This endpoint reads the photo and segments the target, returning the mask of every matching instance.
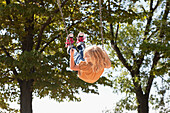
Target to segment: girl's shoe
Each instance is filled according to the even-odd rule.
[[[85,45],[84,40],[86,37],[85,38],[84,33],[80,32],[77,37],[77,48],[80,49],[85,48]]]
[[[73,34],[72,33],[68,35],[65,43],[66,45],[66,47],[73,45],[74,41],[73,38]]]
[[[77,43],[84,42],[85,37],[84,34],[85,33],[80,32],[77,37]]]

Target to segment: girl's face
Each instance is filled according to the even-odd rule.
[[[86,52],[84,55],[84,58],[86,62],[90,62],[90,57]]]

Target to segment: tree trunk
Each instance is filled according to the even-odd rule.
[[[148,99],[146,96],[137,96],[138,106],[138,113],[149,113]]]
[[[32,88],[33,84],[33,80],[27,80],[29,81],[23,80],[19,80],[20,90],[21,90],[20,99],[20,113],[32,113],[32,93],[33,89]]]

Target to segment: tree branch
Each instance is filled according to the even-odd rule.
[[[21,50],[23,48],[12,48],[10,49],[5,49],[8,50]],[[2,49],[0,49],[0,51],[5,51]]]
[[[40,53],[42,53],[48,45],[56,39],[60,37],[62,35],[59,35],[53,38],[48,42],[46,44],[40,51]]]
[[[145,14],[146,12],[146,11],[144,7],[143,6],[141,7],[143,10]]]
[[[166,25],[168,23],[164,21],[167,21],[168,16],[169,12],[170,8],[169,10],[170,6],[169,8],[170,5],[170,2],[167,0],[166,5],[165,13],[164,14],[162,20],[162,24],[160,32],[160,38],[163,38],[165,33]]]
[[[10,0],[6,0],[6,4],[9,5],[10,4]],[[12,23],[12,20],[10,16],[8,14],[8,18]]]
[[[140,95],[141,96],[143,96],[143,93],[142,88],[140,84],[140,78],[133,69],[131,72],[131,74],[132,78],[134,86],[135,86],[135,91],[138,96],[137,97]],[[135,81],[136,77],[138,77],[138,78],[137,82],[136,79]]]
[[[61,8],[66,4],[68,0],[66,0],[62,3],[61,4]],[[53,12],[55,13],[59,12],[59,7],[58,9]]]
[[[38,35],[38,41],[36,46],[36,50],[38,50],[40,47],[41,42],[42,38],[42,35],[46,27],[51,23],[52,17],[51,15],[47,20],[42,26]],[[61,5],[62,8],[66,3],[68,0],[65,0]],[[58,9],[54,11],[54,13],[58,13],[59,11],[59,7]],[[51,39],[54,40],[56,39]],[[47,44],[46,46],[48,46]],[[40,51],[42,51],[41,49]],[[50,40],[50,42],[51,42],[51,41]],[[44,47],[44,49],[45,49],[45,48]]]
[[[132,50],[131,49],[130,53],[133,57],[133,59],[136,59],[136,57]]]
[[[14,60],[13,57],[10,56],[9,52],[7,52],[7,49],[3,46],[0,47],[4,50],[4,51],[7,56],[8,57]],[[12,68],[12,70],[15,76],[19,75],[18,74],[15,68]]]
[[[118,22],[116,33],[115,38],[116,41],[118,37],[119,24]]]
[[[163,19],[166,20],[167,20],[170,9],[169,5],[170,7],[170,1],[168,0],[167,0],[166,5],[165,13],[164,14]]]
[[[159,4],[159,0],[158,0],[156,5],[153,10],[153,7],[152,9],[153,4],[153,0],[151,0],[150,7],[150,11],[151,15],[149,17],[147,21],[147,23],[144,35],[145,36],[144,40],[145,40],[149,32],[149,28],[151,24],[153,13],[158,6]],[[137,70],[139,74],[139,70],[142,63],[144,59],[144,54],[143,56],[142,54],[140,59],[136,61],[137,66]],[[158,31],[158,29],[150,35],[147,39],[148,41],[152,35]]]
[[[110,23],[110,33],[112,37],[113,39],[114,37],[114,32],[112,23]]]
[[[126,68],[131,72],[132,70],[132,66],[129,65],[131,64],[128,64],[126,60],[123,56],[120,50],[117,46],[117,43],[116,45],[112,39],[111,44],[112,48],[115,50],[119,59]]]
[[[158,0],[157,4],[154,8],[153,10],[153,0],[151,0],[150,5],[150,14],[148,20],[147,18],[147,23],[144,34],[144,40],[142,41],[144,41],[149,33],[149,28],[151,24],[153,14],[154,10],[158,7],[159,1],[160,0]],[[144,59],[144,53],[142,52],[139,60],[136,60],[137,68],[136,67],[136,71],[139,75],[139,70],[141,66]],[[149,38],[151,37],[147,38],[147,39],[151,39]],[[157,30],[156,29],[156,31],[157,31]],[[151,36],[151,35],[150,34],[150,36]]]
[[[147,39],[147,40],[151,40],[149,39],[160,29],[157,28],[156,30],[152,32],[152,33]]]
[[[153,0],[150,0],[150,11],[154,10],[153,9],[152,7],[153,5]]]
[[[145,93],[148,97],[150,92],[150,91],[154,77],[156,76],[153,75],[153,71],[158,62],[161,57],[159,52],[156,51],[154,56],[152,65],[150,73],[150,78],[149,76],[148,82],[146,88],[146,93]],[[166,5],[166,7],[165,12],[162,19],[167,21],[168,14],[169,10],[169,3],[167,0]],[[162,38],[164,34],[164,32],[162,29],[160,33],[160,38]],[[164,27],[163,25],[162,27]]]
[[[160,53],[159,53],[156,51],[154,55],[153,61],[151,69],[150,74],[146,88],[145,95],[148,96],[149,96],[150,91],[154,77],[155,77],[153,74],[153,70],[157,64],[159,60],[161,57],[160,58]]]
[[[149,16],[148,21],[147,19],[147,24],[145,30],[144,37],[145,35],[144,41],[146,38],[146,37],[149,33],[149,28],[152,20],[152,16]],[[152,15],[152,14],[151,13],[151,15]]]
[[[75,23],[73,23],[70,27],[69,25],[68,30],[70,29],[75,25],[79,24],[80,23],[87,18],[89,17],[85,17],[83,18],[82,18]]]
[[[147,35],[149,34],[149,28],[151,24],[153,13],[154,12],[152,7],[153,5],[153,0],[151,0],[150,5],[150,13],[149,11],[150,14],[148,19],[147,20],[147,24],[145,30],[144,37],[145,35],[144,40],[145,40]],[[156,8],[156,7],[155,6],[155,8]]]
[[[0,76],[2,74],[6,77],[1,77],[0,79],[5,79],[7,81],[3,81],[4,83],[9,82],[11,82],[15,80],[15,78],[12,78],[7,75],[4,75],[8,72],[4,73],[0,73]]]
[[[126,68],[131,72],[132,68],[133,67],[129,65],[131,64],[128,64],[126,60],[123,56],[115,41],[113,40],[111,40],[111,45],[112,47],[116,52],[119,59]],[[116,38],[117,40],[118,35],[118,31],[119,27],[118,28],[119,24],[117,27],[116,34],[115,40]],[[110,31],[113,31],[113,28],[110,23]],[[113,38],[114,38],[113,34],[111,33]]]
[[[38,50],[40,46],[42,38],[42,34],[43,34],[45,28],[51,23],[51,19],[52,19],[50,16],[47,20],[42,26],[38,35],[38,41],[36,46],[36,50]]]
[[[62,35],[59,35],[53,38],[48,42],[46,44],[40,51],[42,53],[48,45],[56,39],[60,37]],[[82,21],[87,18],[89,17],[86,17],[82,18],[78,21],[77,22],[72,24],[72,25],[68,27],[68,31],[70,29],[75,25],[82,22]]]
[[[153,9],[153,13],[155,11],[158,6],[160,2],[160,0],[158,0],[157,3]]]
[[[25,4],[19,0],[16,1],[20,3],[21,4]]]
[[[10,0],[6,0],[6,3],[7,5],[10,4]]]
[[[12,58],[9,53],[8,51],[7,53],[7,49],[3,46],[1,46],[2,49],[8,57]]]

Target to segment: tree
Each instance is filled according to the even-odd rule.
[[[123,68],[121,76],[117,76],[114,81],[114,88],[115,92],[125,93],[126,97],[122,99],[118,102],[114,112],[123,112],[124,108],[128,110],[136,110],[137,108],[138,113],[149,113],[149,103],[151,103],[154,107],[156,109],[160,108],[162,112],[166,112],[170,111],[165,105],[169,103],[170,97],[167,93],[170,88],[169,80],[170,82],[169,67],[170,63],[168,60],[170,56],[170,48],[168,40],[170,36],[169,33],[169,17],[168,19],[169,11],[169,1],[165,0],[161,1],[162,0],[147,0],[142,2],[140,1],[129,0],[115,1],[107,0],[103,5],[103,14],[106,18],[103,19],[105,25],[104,28],[105,33],[105,37],[109,37],[105,40],[110,40],[111,44],[111,48],[114,50],[112,53],[114,60],[115,66]],[[152,86],[156,91],[154,91],[158,93],[152,94],[151,91]],[[160,86],[160,80],[161,78],[163,82]],[[133,103],[136,101],[136,104]]]
[[[128,110],[138,110],[138,113],[149,113],[149,103],[151,103],[155,109],[161,108],[163,112],[168,112],[168,109],[163,105],[169,103],[169,96],[167,92],[169,91],[170,87],[169,83],[170,79],[168,71],[169,67],[169,58],[170,48],[168,40],[169,40],[169,9],[169,0],[156,0],[158,1],[150,0],[141,1],[135,0],[122,0],[118,1],[106,0],[105,1],[101,0],[102,2],[102,12],[104,35],[104,41],[105,45],[108,45],[108,49],[112,55],[112,65],[115,67],[121,68],[122,71],[121,76],[116,76],[113,82],[114,92],[118,92],[125,93],[126,97],[121,100],[117,104],[114,112],[122,112],[123,108],[126,108]],[[83,12],[89,16],[84,25],[87,30],[87,34],[89,34],[89,37],[93,39],[91,42],[93,44],[101,44],[99,21],[99,1],[95,0],[87,4],[88,9]],[[156,94],[151,93],[152,86],[156,90]],[[162,79],[162,83],[160,86],[160,80],[158,79]],[[136,104],[133,103],[136,101]]]
[[[65,47],[64,49],[65,43],[64,45],[66,34],[64,30],[64,24],[61,17],[58,7],[57,1],[53,0],[1,0],[0,3],[0,57],[0,107],[9,111],[14,110],[9,108],[8,103],[10,101],[17,101],[16,98],[19,97],[20,109],[20,113],[32,113],[32,95],[33,93],[40,98],[48,95],[49,96],[59,102],[61,102],[65,100],[70,101],[80,101],[80,99],[75,95],[78,94],[80,89],[84,92],[89,93],[93,93],[98,94],[97,89],[97,84],[102,84],[106,85],[111,86],[111,81],[103,77],[99,81],[94,84],[89,84],[82,81],[76,77],[76,72],[71,72],[66,68],[69,67],[68,56]],[[75,30],[74,34],[78,34],[78,30],[84,30],[83,25],[89,17],[89,16],[82,13],[79,9],[81,5],[86,3],[86,1],[79,1],[63,0],[61,4],[62,9],[68,30],[72,31]],[[85,10],[91,6],[84,7]]]

